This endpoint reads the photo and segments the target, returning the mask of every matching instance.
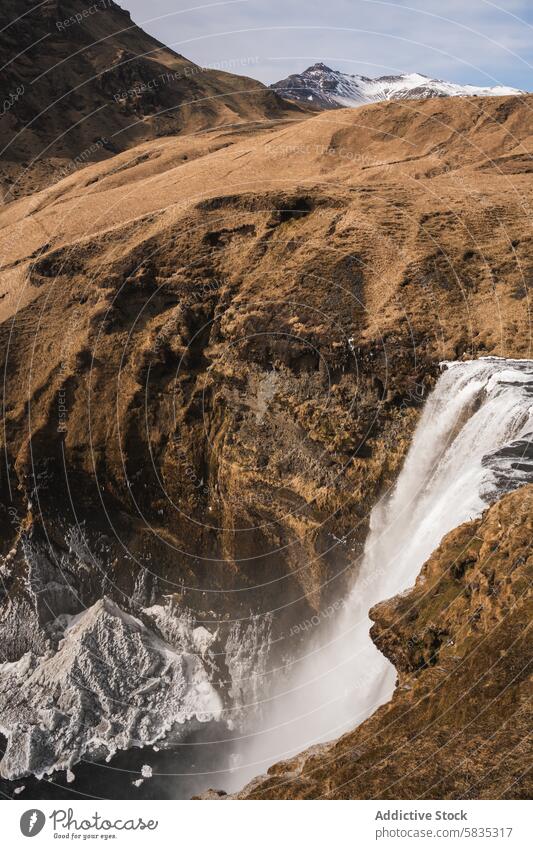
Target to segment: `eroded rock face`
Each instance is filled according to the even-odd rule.
[[[529,768],[531,749],[528,732],[532,721],[530,660],[532,645],[528,626],[532,614],[531,579],[533,563],[531,552],[533,486],[528,486],[506,496],[487,511],[481,519],[466,524],[448,534],[424,567],[414,589],[374,607],[372,636],[380,649],[396,665],[399,680],[393,699],[357,729],[328,745],[316,747],[285,763],[277,764],[237,795],[246,798],[529,798],[532,790]]]

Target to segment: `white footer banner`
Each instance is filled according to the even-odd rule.
[[[437,847],[451,845],[455,847],[525,847],[531,844],[531,803],[526,801],[411,802],[401,801],[156,801],[91,801],[59,802],[4,801],[1,811],[2,831],[0,838],[2,846],[9,848],[30,845],[35,848],[76,844],[127,847],[212,847],[235,849],[284,849],[293,845],[313,849],[320,847],[328,849],[366,849],[370,847]]]

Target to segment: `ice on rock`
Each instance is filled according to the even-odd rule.
[[[122,611],[113,601],[105,597],[83,613],[70,617],[57,651],[44,656],[28,652],[17,662],[0,664],[0,731],[7,739],[6,753],[0,764],[0,773],[4,778],[15,779],[32,773],[40,777],[59,769],[68,770],[84,756],[110,757],[117,751],[131,747],[176,742],[184,735],[185,723],[219,720],[223,706],[221,698],[211,683],[202,658],[199,654],[177,649],[155,634],[138,619]]]

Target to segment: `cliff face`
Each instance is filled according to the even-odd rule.
[[[279,631],[286,616],[297,622],[341,594],[352,577],[374,499],[396,475],[440,359],[489,354],[529,356],[530,350],[527,292],[532,269],[529,223],[529,100],[511,99],[380,105],[315,117],[295,126],[157,140],[76,172],[50,188],[11,204],[0,216],[1,296],[0,306],[4,417],[2,489],[4,554],[9,553],[2,620],[8,623],[7,655],[15,660],[58,612],[76,612],[108,594],[118,603],[147,605],[166,593],[206,616],[277,612]]]
[[[51,0],[37,4],[6,0],[2,3],[3,24],[0,36],[0,64],[2,68],[2,100],[0,185],[8,201],[53,183],[90,162],[106,159],[147,139],[184,132],[196,133],[224,124],[231,125],[301,114],[303,110],[286,103],[260,83],[247,77],[200,67],[167,48],[134,24],[129,13],[112,0]],[[233,69],[242,74],[252,72],[253,57],[247,57]]]
[[[531,798],[531,777],[531,619],[533,611],[531,592],[533,561],[531,553],[533,486],[527,486],[505,497],[488,510],[480,520],[465,524],[447,535],[423,569],[413,589],[374,608],[372,636],[380,649],[398,669],[398,685],[392,700],[351,733],[330,744],[318,746],[285,763],[276,765],[238,794],[238,798],[298,799],[309,798],[458,798]]]

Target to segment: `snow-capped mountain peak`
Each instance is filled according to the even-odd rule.
[[[462,85],[435,79],[419,73],[409,73],[371,78],[361,75],[353,75],[331,69],[323,63],[319,62],[308,68],[301,74],[294,74],[270,86],[279,94],[285,98],[309,103],[321,109],[329,109],[358,106],[383,100],[418,99],[433,97],[474,96],[501,96],[523,94],[520,90],[505,86],[484,87],[469,85]]]

